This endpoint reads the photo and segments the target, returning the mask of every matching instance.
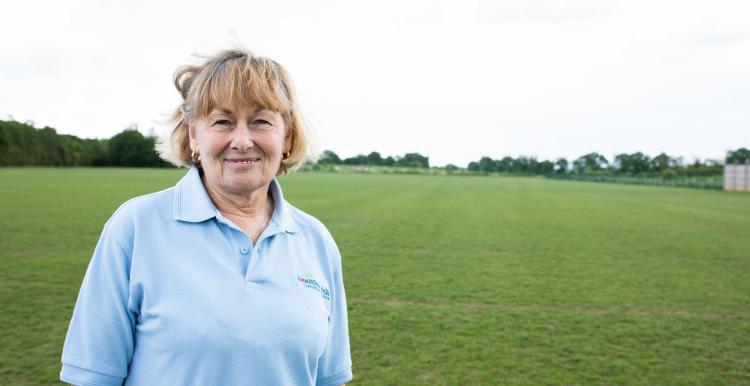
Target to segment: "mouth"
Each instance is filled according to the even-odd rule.
[[[259,158],[235,158],[233,159],[225,159],[225,163],[226,161],[230,166],[241,167],[251,167],[256,165],[260,163],[261,159]]]

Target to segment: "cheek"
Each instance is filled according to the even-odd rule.
[[[269,135],[266,139],[265,137],[262,144],[264,152],[270,157],[280,157],[282,152],[283,146],[283,139],[275,133],[273,135]]]
[[[206,155],[212,158],[219,157],[224,150],[227,145],[227,142],[223,135],[218,134],[214,133],[212,134],[205,134],[201,140],[201,150],[205,151]]]

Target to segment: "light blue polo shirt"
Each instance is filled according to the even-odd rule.
[[[197,168],[191,168],[175,187],[128,201],[119,208],[105,225],[82,284],[63,349],[61,380],[78,385],[270,385],[340,385],[352,379],[346,304],[339,251],[327,229],[317,220],[287,203],[276,180],[270,186],[276,208],[268,225],[254,246],[245,233],[218,212],[204,189]]]

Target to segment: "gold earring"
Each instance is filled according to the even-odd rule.
[[[192,150],[191,157],[192,160],[194,165],[196,166],[200,166],[202,164],[201,163],[199,151],[197,148]]]

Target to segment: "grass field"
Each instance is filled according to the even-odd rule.
[[[541,384],[750,385],[750,194],[687,189],[546,180],[538,178],[419,176],[302,173],[281,178],[287,200],[322,220],[330,228],[343,254],[356,385],[380,384],[535,385]],[[0,305],[0,384],[32,385],[57,383],[61,347],[80,283],[103,223],[120,203],[131,197],[171,186],[185,173],[180,170],[0,168]]]

